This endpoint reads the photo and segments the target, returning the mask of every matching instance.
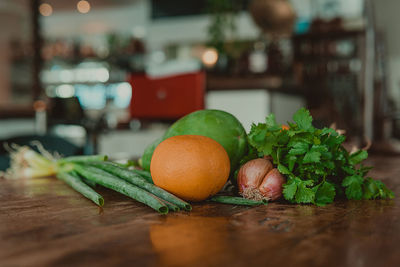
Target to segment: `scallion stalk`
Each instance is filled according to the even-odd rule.
[[[58,163],[62,164],[67,163],[87,163],[95,161],[97,162],[100,161],[105,161],[109,158],[105,155],[83,155],[81,156],[72,156],[60,159],[59,161],[58,159]]]
[[[210,201],[217,202],[225,204],[240,205],[251,206],[266,205],[268,201],[264,200],[259,201],[243,198],[244,197],[225,196],[215,196],[211,198]]]
[[[158,197],[171,203],[189,212],[192,208],[190,204],[184,201],[163,189],[153,184],[148,182],[142,177],[136,173],[130,170],[121,167],[116,164],[109,162],[91,162],[90,165],[107,172],[119,177],[137,186],[150,192]]]
[[[123,194],[149,206],[157,211],[162,214],[168,214],[168,206],[150,193],[134,185],[111,174],[100,169],[96,168],[92,166],[83,166],[79,164],[74,164],[74,168],[79,174],[88,179],[93,181],[98,184]]]
[[[75,190],[80,193],[87,198],[91,200],[99,206],[103,206],[104,204],[104,200],[102,196],[96,192],[89,186],[83,182],[80,178],[78,174],[72,171],[73,172],[63,172],[57,173],[57,178],[63,181],[73,188]]]

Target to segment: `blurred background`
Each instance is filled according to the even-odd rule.
[[[338,129],[345,129],[350,141],[359,146],[372,141],[373,149],[398,154],[398,139],[400,135],[400,33],[398,28],[400,0],[201,0],[195,1],[171,0],[0,0],[0,142],[25,144],[36,138],[49,149],[65,155],[104,153],[116,159],[139,157],[147,145],[162,135],[168,126],[179,118],[195,110],[206,108],[225,110],[235,115],[248,131],[252,123],[262,122],[270,112],[275,113],[279,123],[291,120],[292,114],[302,106],[309,108],[317,126],[330,126],[333,122]],[[0,148],[0,153],[6,154],[6,149]]]

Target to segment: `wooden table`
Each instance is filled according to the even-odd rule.
[[[157,214],[147,207],[106,189],[100,190],[107,202],[101,210],[53,177],[32,180],[0,180],[0,266],[187,266],[375,266],[400,266],[400,197],[388,201],[340,201],[324,207],[278,203],[252,208],[215,204],[195,204],[192,212],[173,213],[165,216]],[[373,156],[368,162],[376,167],[370,174],[382,180],[400,196],[400,157]]]

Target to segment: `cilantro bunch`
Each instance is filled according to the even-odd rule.
[[[361,162],[369,156],[363,149],[351,154],[342,146],[346,136],[338,134],[335,130],[328,128],[318,129],[312,126],[312,118],[308,110],[302,108],[293,115],[293,123],[289,123],[289,129],[285,130],[276,121],[273,113],[268,116],[265,123],[253,124],[248,136],[250,147],[249,155],[243,160],[248,160],[256,157],[271,156],[279,171],[286,176],[287,180],[283,190],[284,199],[294,203],[312,203],[318,205],[323,205],[333,202],[335,196],[345,196],[349,199],[382,199],[393,198],[394,194],[381,182],[365,176],[371,168],[364,166]]]

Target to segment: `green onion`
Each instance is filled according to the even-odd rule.
[[[81,156],[72,156],[60,159],[58,162],[62,164],[65,163],[87,163],[95,161],[104,161],[108,159],[109,158],[105,155],[85,155]]]
[[[161,199],[159,200],[163,202],[168,206],[169,211],[170,210],[173,211],[180,211],[180,207],[179,207],[176,205],[165,200]]]
[[[69,185],[75,190],[83,195],[87,198],[91,200],[95,203],[100,206],[104,206],[104,201],[103,197],[96,192],[81,180],[78,175],[74,172],[65,173],[67,172],[65,172],[61,172],[57,174],[57,178],[58,178],[63,181]]]
[[[89,180],[83,177],[81,177],[81,180],[86,184],[93,188],[95,188],[97,184],[93,181],[91,180]]]
[[[150,172],[144,170],[140,170],[135,169],[131,170],[131,171],[139,175],[147,180],[147,182],[154,184],[153,183],[153,182]]]
[[[136,200],[149,206],[157,211],[162,214],[168,214],[168,206],[153,195],[148,192],[125,181],[109,173],[97,168],[90,166],[83,166],[78,164],[74,164],[74,169],[81,175],[88,179],[93,181],[98,184],[123,194]]]
[[[185,210],[190,211],[192,208],[190,204],[180,199],[172,194],[157,186],[151,183],[147,182],[144,178],[130,170],[120,167],[116,164],[109,162],[91,162],[90,165],[119,177],[137,186],[150,192],[160,198],[167,201]]]
[[[264,200],[259,201],[243,198],[243,197],[223,196],[215,196],[210,199],[210,200],[216,202],[223,203],[223,204],[242,205],[249,206],[266,205],[268,201]]]

